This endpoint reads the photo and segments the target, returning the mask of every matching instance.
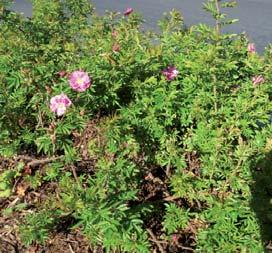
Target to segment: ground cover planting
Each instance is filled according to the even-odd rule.
[[[186,27],[181,13],[174,10],[164,16],[159,23],[160,32],[144,31],[142,25],[144,21],[139,13],[129,7],[119,13],[108,12],[103,17],[96,14],[93,6],[86,0],[33,0],[33,17],[27,18],[10,10],[11,1],[1,0],[0,5],[0,211],[0,252],[98,252],[122,253],[127,252],[145,253],[150,252],[199,252],[204,253],[263,252],[271,250],[271,208],[270,201],[272,192],[271,175],[272,130],[271,119],[272,49],[268,46],[262,56],[257,53],[253,42],[244,34],[225,34],[221,32],[223,26],[233,23],[237,20],[228,20],[224,10],[235,6],[234,2],[210,0],[202,6],[216,19],[214,28],[204,24]]]

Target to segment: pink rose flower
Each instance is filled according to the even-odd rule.
[[[174,79],[179,73],[179,72],[174,66],[170,66],[168,67],[162,71],[162,73],[168,81],[170,81]]]
[[[253,43],[249,43],[247,48],[248,52],[253,54],[257,52],[256,51],[255,44]]]
[[[67,75],[67,72],[65,71],[62,71],[58,72],[58,75],[61,77],[63,77]]]
[[[118,32],[115,30],[113,30],[111,34],[112,34],[112,37],[116,38],[118,36]]]
[[[116,53],[120,52],[120,45],[117,43],[115,43],[112,47],[112,51]]]
[[[55,113],[58,115],[56,116],[61,116],[65,113],[67,108],[72,104],[71,100],[64,94],[63,93],[59,95],[57,95],[51,98],[50,103],[50,110]]]
[[[130,15],[133,11],[133,9],[131,8],[127,8],[123,14],[125,15],[123,16],[127,16]]]
[[[173,234],[172,237],[172,241],[174,242],[178,242],[178,235],[177,234]]]
[[[71,73],[69,77],[69,81],[70,87],[74,90],[81,92],[85,91],[86,89],[90,87],[91,83],[91,81],[87,73],[83,71],[79,70],[80,71],[75,71]]]
[[[256,76],[252,78],[253,86],[256,86],[263,83],[265,80],[263,76],[261,75],[257,76]]]

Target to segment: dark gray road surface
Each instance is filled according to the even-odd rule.
[[[169,11],[174,8],[181,11],[185,19],[185,23],[188,25],[200,23],[207,23],[212,24],[212,20],[209,16],[202,8],[203,0],[93,0],[94,5],[99,13],[103,14],[105,10],[110,10],[123,12],[128,6],[143,14],[146,21],[146,27],[151,28],[156,27],[157,22],[161,17],[163,13]],[[231,12],[231,17],[240,19],[239,23],[234,24],[228,28],[228,31],[235,33],[246,31],[250,38],[256,45],[259,51],[263,51],[264,47],[271,43],[272,43],[272,0],[238,0],[238,8],[232,9]],[[15,4],[14,9],[20,12],[24,12],[26,16],[31,16],[31,4],[26,0],[15,0]]]

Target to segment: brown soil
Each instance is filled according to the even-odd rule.
[[[28,185],[24,180],[24,175],[33,174],[33,169],[26,165],[23,175],[13,182],[13,193],[11,197],[4,199],[0,199],[0,253],[83,253],[88,252],[95,253],[103,253],[103,248],[92,249],[79,230],[71,230],[70,227],[74,222],[68,219],[63,221],[60,226],[51,233],[49,238],[44,245],[32,245],[28,247],[24,247],[19,238],[18,225],[23,219],[27,213],[34,212],[36,207],[48,199],[52,194],[56,194],[58,185],[55,183],[50,182],[43,183],[37,190],[31,190]],[[145,228],[149,236],[149,239],[153,248],[150,252],[157,253],[194,252],[196,243],[196,233],[198,229],[206,226],[201,220],[192,220],[187,228],[179,231],[168,238],[163,230],[162,223],[165,212],[165,202],[174,202],[179,206],[196,209],[201,208],[201,204],[197,203],[188,203],[187,199],[182,199],[171,196],[171,192],[169,188],[169,175],[174,172],[169,168],[160,168],[154,167],[144,175],[137,201],[129,203],[129,205],[150,204],[154,205],[154,211],[151,217],[147,217],[145,221]],[[84,173],[93,174],[95,171],[95,158],[90,156],[86,151],[88,148],[88,140],[98,136],[99,134],[94,126],[97,122],[91,122],[82,135],[75,134],[74,138],[75,146],[80,149],[82,160],[71,168],[66,168],[73,171],[75,177]],[[189,153],[186,155],[187,167],[187,172],[193,173],[196,177],[200,176],[200,161],[195,153]],[[0,173],[4,170],[14,167],[19,160],[8,160],[0,157]],[[10,215],[4,215],[3,211],[7,208],[11,208],[20,203],[25,203],[27,207],[20,211],[15,211]],[[34,169],[42,171],[43,167],[43,162]]]
[[[171,191],[169,187],[169,178],[173,172],[170,168],[157,168],[155,167],[145,175],[142,183],[141,190],[138,197],[138,201],[130,204],[133,205],[143,203],[148,203],[154,206],[154,211],[151,217],[147,217],[145,223],[145,227],[148,232],[153,249],[152,252],[169,253],[190,253],[195,252],[196,244],[196,234],[199,229],[206,227],[206,224],[200,220],[191,220],[187,228],[179,231],[171,236],[167,241],[166,235],[163,229],[162,223],[165,212],[165,203],[172,202],[178,206],[197,211],[205,208],[205,203],[193,202],[188,202],[186,199],[178,198],[171,196]],[[192,152],[186,154],[187,169],[183,172],[193,173],[194,176],[199,177],[201,173],[200,168],[200,161],[196,153]]]

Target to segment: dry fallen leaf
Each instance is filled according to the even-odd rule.
[[[22,197],[25,196],[25,193],[28,187],[27,185],[23,184],[19,185],[18,185],[16,189],[17,196],[18,195]]]

